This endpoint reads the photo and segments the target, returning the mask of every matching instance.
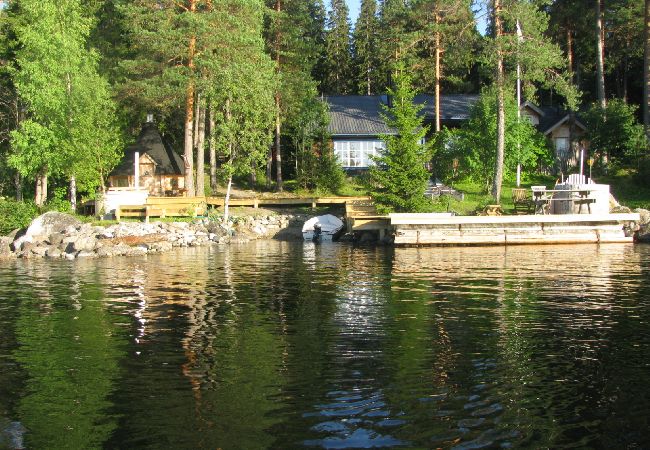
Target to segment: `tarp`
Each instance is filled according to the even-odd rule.
[[[340,219],[335,216],[330,214],[320,216],[312,217],[304,223],[302,230],[303,233],[308,232],[313,232],[316,224],[320,225],[322,233],[325,234],[334,234],[342,228],[344,224]]]

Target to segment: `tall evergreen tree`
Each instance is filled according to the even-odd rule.
[[[308,39],[313,43],[315,60],[312,70],[312,78],[317,82],[319,91],[323,93],[323,89],[326,84],[326,70],[327,66],[326,39],[327,11],[323,0],[306,0],[309,11],[310,22],[308,30]]]
[[[432,155],[430,144],[422,144],[428,130],[420,114],[422,107],[414,104],[415,91],[411,84],[411,79],[403,65],[396,67],[395,89],[389,89],[389,93],[393,98],[393,107],[385,110],[385,123],[397,134],[383,136],[386,148],[382,155],[376,158],[375,165],[370,168],[369,189],[374,200],[383,209],[401,212],[421,212],[427,209],[427,201],[424,194],[430,174],[425,168],[425,164],[430,161]]]
[[[422,89],[434,93],[436,114],[435,123],[435,131],[440,131],[440,98],[443,82],[446,88],[463,91],[474,88],[467,81],[469,72],[476,61],[477,45],[479,36],[475,26],[475,19],[471,9],[471,2],[464,0],[421,0],[414,4],[412,12],[415,32],[413,34],[415,57],[413,68],[416,80]]]
[[[331,0],[331,8],[329,12],[326,42],[326,49],[327,61],[326,68],[327,72],[326,77],[325,92],[337,94],[349,94],[352,90],[350,79],[351,75],[351,53],[350,30],[349,10],[344,0]]]
[[[412,58],[413,54],[411,45],[413,41],[412,33],[413,29],[412,22],[413,18],[409,3],[404,0],[381,0],[380,6],[379,23],[381,40],[380,43],[380,77],[383,78],[383,85],[381,91],[391,86],[390,79],[398,74],[396,68],[399,61],[403,62],[406,67],[412,67],[413,63]]]
[[[359,16],[355,25],[353,36],[354,62],[354,76],[358,93],[362,95],[370,95],[378,92],[378,88],[381,84],[381,75],[379,61],[379,23],[377,15],[377,0],[362,0]]]

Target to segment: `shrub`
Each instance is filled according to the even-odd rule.
[[[34,203],[30,202],[22,202],[6,199],[0,199],[0,235],[6,235],[16,229],[27,227],[35,217],[39,215],[38,209]]]

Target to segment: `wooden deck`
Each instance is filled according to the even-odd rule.
[[[127,217],[143,218],[146,222],[151,217],[196,217],[205,214],[208,207],[219,208],[224,206],[226,200],[222,197],[148,197],[145,204],[137,205],[122,205],[116,209],[115,215],[117,220]],[[281,207],[290,207],[307,206],[313,208],[320,206],[343,205],[353,202],[370,202],[370,197],[304,197],[300,198],[231,198],[228,204],[232,207],[251,207],[256,208],[268,206]]]
[[[228,205],[236,207],[236,206],[257,208],[267,206],[274,206],[278,207],[287,206],[308,206],[312,208],[319,206],[343,205],[349,202],[362,201],[370,201],[370,197],[304,197],[300,198],[231,198]],[[223,207],[226,200],[222,197],[208,197],[206,200],[207,205],[213,207]]]
[[[588,243],[624,243],[633,242],[632,232],[635,224],[641,220],[639,214],[581,214],[551,215],[483,216],[434,217],[424,214],[390,214],[390,223],[394,233],[396,245],[500,245],[533,244]]]

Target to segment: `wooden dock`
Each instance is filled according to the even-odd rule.
[[[394,234],[394,245],[414,246],[463,245],[506,245],[529,244],[592,243],[624,243],[633,242],[633,234],[640,219],[639,214],[581,214],[547,215],[493,216],[470,216],[436,217],[429,214],[391,214],[389,217],[391,230]]]

